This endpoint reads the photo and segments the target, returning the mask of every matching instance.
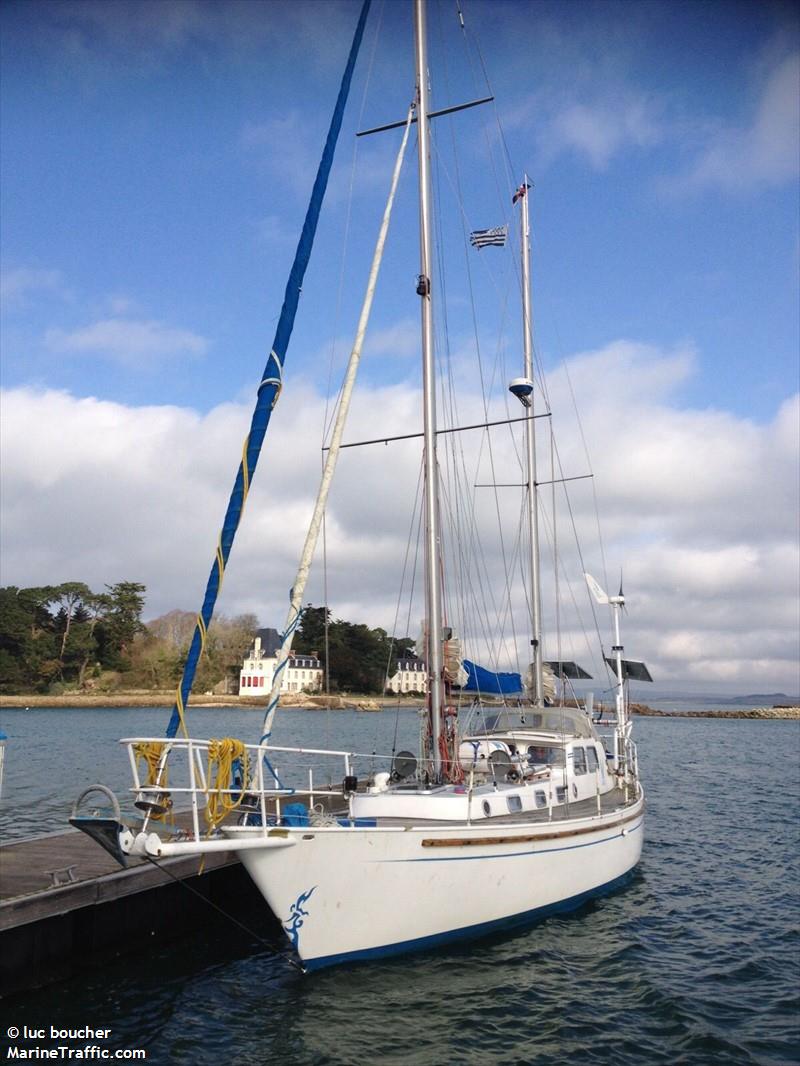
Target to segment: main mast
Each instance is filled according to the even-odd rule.
[[[529,416],[525,423],[526,460],[528,491],[529,570],[531,578],[531,642],[533,657],[534,702],[539,706],[543,703],[543,677],[541,629],[540,555],[539,551],[536,446],[533,401],[534,392],[530,260],[530,233],[528,199],[529,184],[526,174],[518,194],[521,201],[522,293],[524,357],[524,376],[531,389],[528,394]]]
[[[431,721],[433,772],[435,780],[441,776],[440,734],[443,697],[443,643],[440,574],[440,538],[438,499],[438,469],[436,449],[436,387],[433,344],[432,275],[432,251],[429,166],[428,79],[425,0],[414,0],[417,123],[418,133],[420,238],[420,270],[417,292],[421,299],[421,326],[423,385],[424,470],[425,478],[425,547],[428,686]]]

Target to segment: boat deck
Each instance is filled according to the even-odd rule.
[[[476,819],[472,821],[473,826],[558,824],[579,818],[588,818],[599,815],[596,796],[587,799],[553,807],[551,812],[546,808]],[[606,815],[618,810],[623,811],[634,806],[636,799],[631,794],[626,804],[624,789],[616,788],[600,797],[600,815]],[[432,819],[377,817],[377,825],[385,827],[396,826],[410,827],[415,826],[423,826],[454,825],[452,821]]]

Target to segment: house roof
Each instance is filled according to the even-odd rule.
[[[281,645],[281,638],[277,630],[273,628],[263,628],[256,631],[255,636],[261,639],[261,645],[262,651],[265,657],[272,657],[276,655]],[[253,648],[255,644],[255,639],[254,637]]]

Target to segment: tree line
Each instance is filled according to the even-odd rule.
[[[145,586],[135,582],[120,582],[95,593],[83,582],[67,582],[60,585],[30,588],[0,587],[0,692],[11,694],[38,693],[56,695],[66,690],[170,690],[178,684],[196,623],[196,615],[178,609],[145,624],[141,617],[145,601]],[[316,653],[328,671],[330,689],[335,692],[382,693],[397,659],[415,656],[411,639],[393,639],[382,629],[333,618],[329,609],[307,605],[293,644],[297,653]],[[245,614],[232,618],[216,617],[209,628],[205,651],[198,666],[193,690],[205,693],[227,683],[236,692],[240,667],[259,626],[255,615]]]
[[[328,665],[330,691],[371,694],[383,693],[386,681],[395,671],[396,659],[415,658],[414,643],[408,636],[400,639],[391,637],[385,630],[339,619],[334,620],[329,609],[307,605],[303,612],[293,646],[296,652],[317,653],[325,670]]]
[[[142,620],[146,589],[143,584],[128,581],[104,586],[104,592],[94,592],[84,582],[67,582],[60,585],[29,588],[0,587],[0,692],[12,694],[41,693],[54,695],[66,690],[169,689],[178,684],[197,617],[189,612],[175,611],[146,624]],[[195,687],[202,691],[213,688],[238,668],[258,625],[254,615],[244,615],[234,619],[219,617],[209,628],[205,652],[197,671]]]

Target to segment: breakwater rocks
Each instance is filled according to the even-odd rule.
[[[754,719],[800,719],[800,706],[783,706],[725,710],[665,711],[640,704],[631,704],[631,712],[635,715],[647,717],[665,717],[710,718]]]

